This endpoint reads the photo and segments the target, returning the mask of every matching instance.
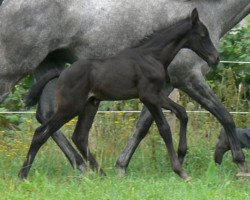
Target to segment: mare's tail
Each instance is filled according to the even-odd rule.
[[[48,82],[53,79],[59,77],[60,73],[60,71],[56,70],[52,70],[54,71],[50,71],[47,73],[33,85],[26,99],[25,103],[27,107],[29,107],[33,106],[37,104],[42,93],[43,89]]]

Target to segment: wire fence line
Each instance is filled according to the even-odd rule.
[[[233,64],[250,64],[250,61],[220,61],[220,63]]]
[[[111,110],[107,111],[98,111],[97,113],[103,114],[110,113],[139,113],[142,111],[140,110],[122,110],[120,111]],[[4,111],[0,112],[0,114],[34,114],[37,112],[33,111]],[[195,111],[185,111],[188,113],[204,113],[208,114],[211,112],[203,110],[202,110],[200,110]],[[240,112],[234,111],[230,111],[231,114],[250,114],[250,112],[248,111],[238,111]],[[166,110],[162,111],[166,113],[171,113],[171,111]]]

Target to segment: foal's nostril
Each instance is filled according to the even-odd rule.
[[[219,64],[220,60],[219,55],[217,54],[213,54],[209,56],[209,60],[211,61],[208,62],[209,66],[214,67]]]
[[[217,60],[218,64],[220,61],[220,57],[218,55]]]
[[[217,56],[215,62],[216,65],[219,64],[220,60],[219,56]]]

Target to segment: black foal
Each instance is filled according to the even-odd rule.
[[[170,128],[162,112],[161,108],[172,109],[172,102],[163,91],[165,83],[168,78],[167,67],[181,48],[188,48],[194,51],[211,65],[218,64],[218,53],[210,39],[208,31],[204,24],[199,19],[197,9],[193,9],[191,16],[179,21],[171,26],[157,32],[152,35],[148,40],[133,48],[126,49],[116,56],[104,59],[94,59],[80,60],[76,62],[70,67],[63,71],[58,79],[56,92],[57,106],[56,113],[45,123],[36,130],[26,159],[20,172],[20,178],[26,178],[36,154],[41,147],[53,133],[74,117],[78,116],[78,120],[72,139],[81,153],[90,163],[92,167],[99,169],[98,164],[88,148],[88,140],[89,132],[99,105],[99,102],[103,100],[123,100],[135,98],[139,98],[149,110],[155,121],[169,153],[173,169],[178,175],[184,179],[188,179],[188,176],[182,167],[174,149],[172,139]]]

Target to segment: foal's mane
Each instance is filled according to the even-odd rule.
[[[165,44],[172,40],[179,36],[180,38],[180,32],[181,34],[184,28],[185,30],[186,26],[185,27],[182,25],[191,25],[191,19],[188,15],[188,17],[181,19],[162,29],[153,31],[151,34],[146,36],[136,44],[132,47],[135,48],[152,43],[162,43],[163,39]]]

